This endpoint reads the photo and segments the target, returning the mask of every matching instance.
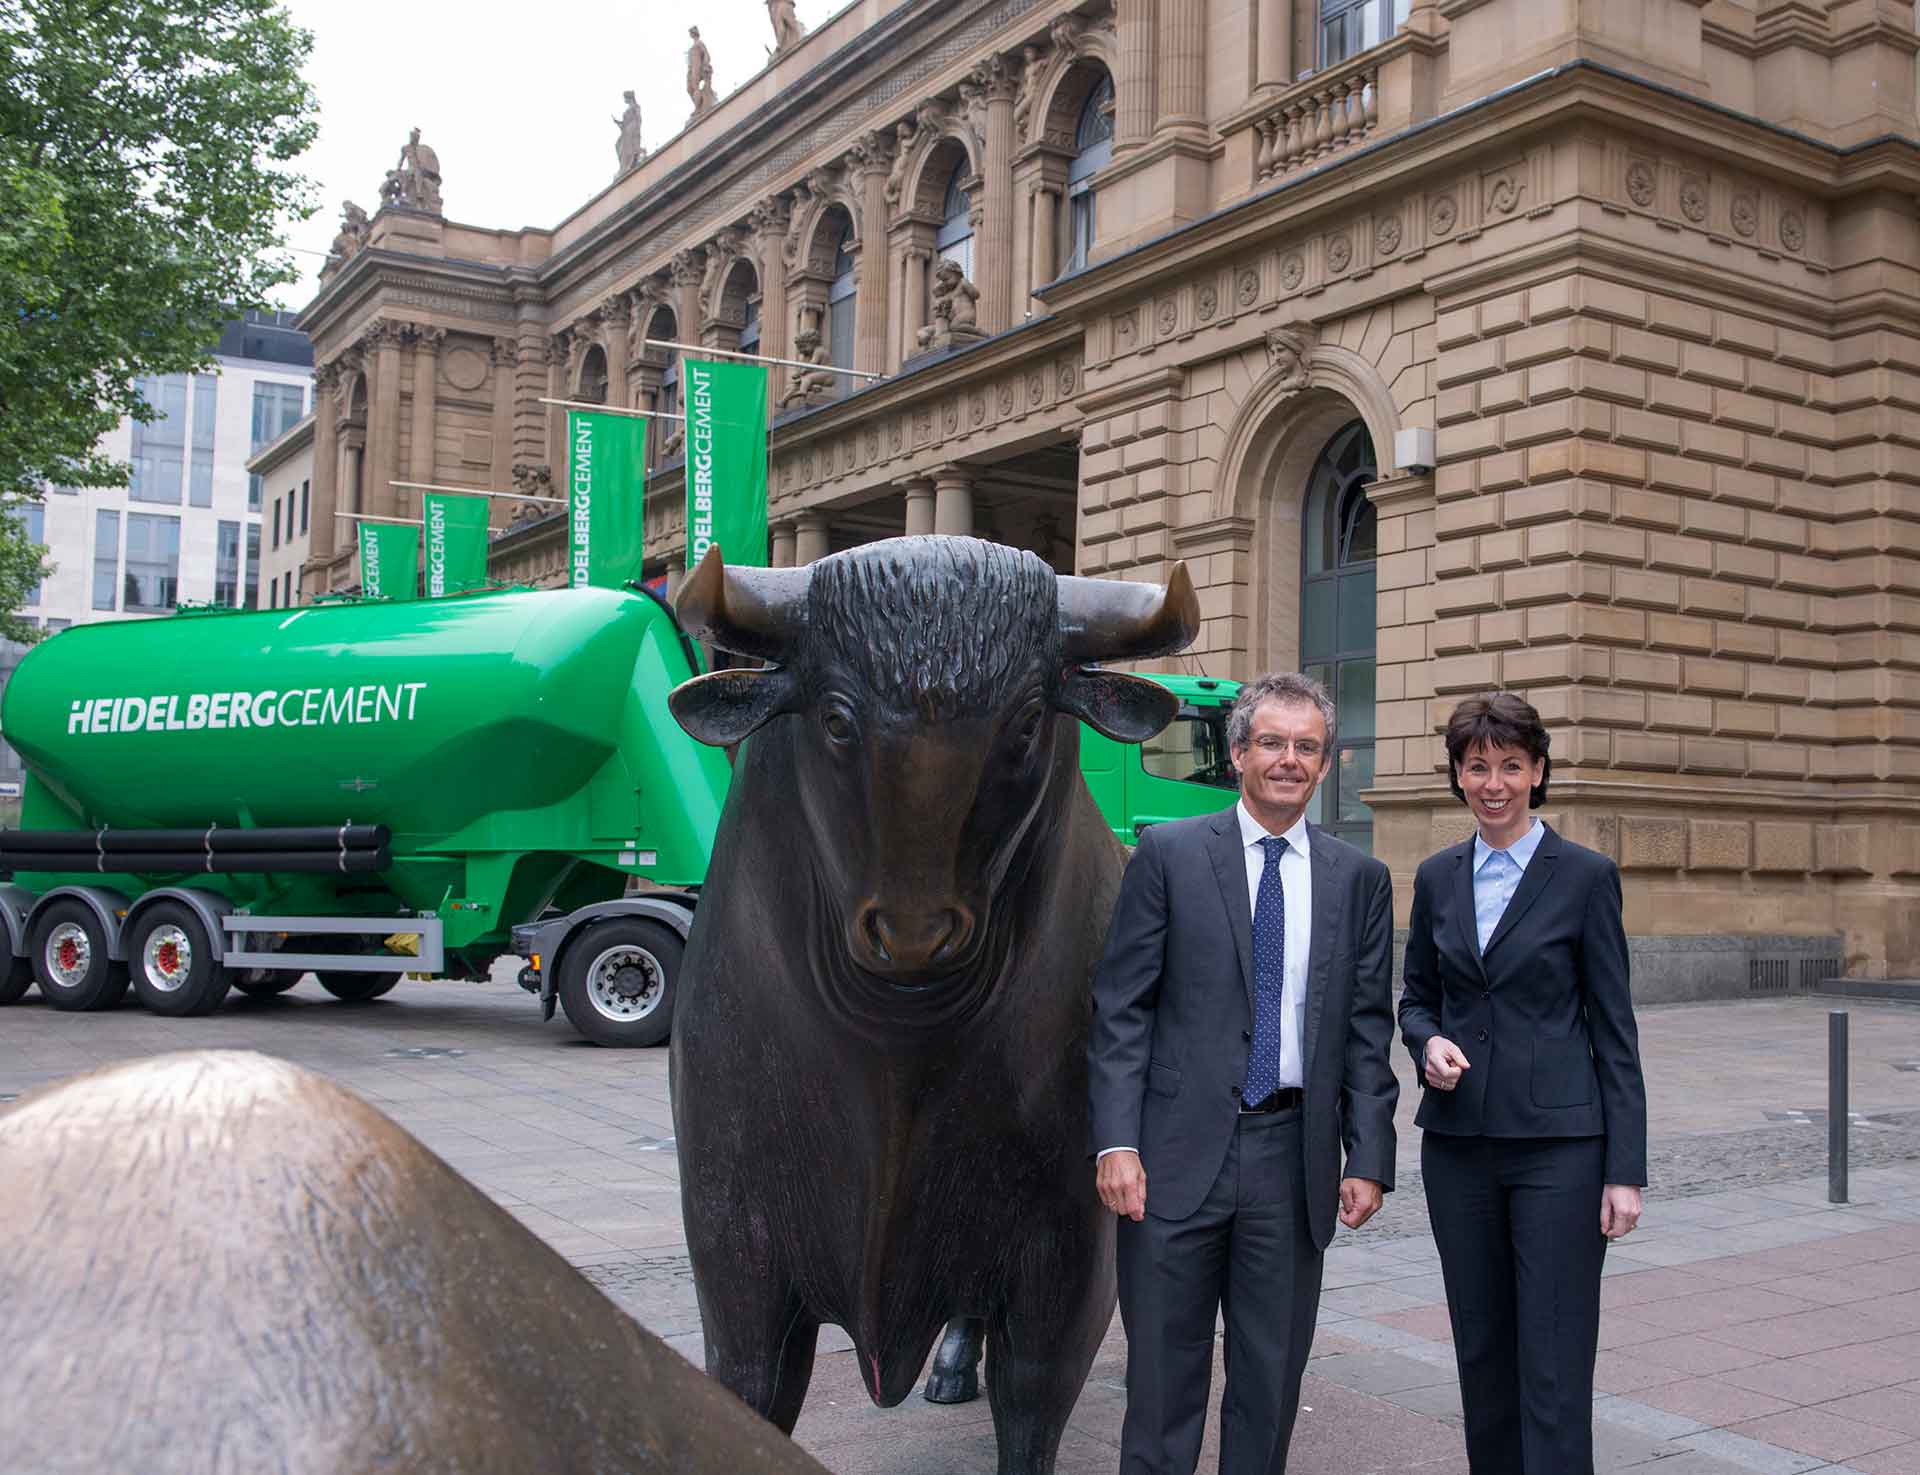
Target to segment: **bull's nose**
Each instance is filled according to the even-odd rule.
[[[940,970],[958,964],[965,957],[974,933],[974,918],[968,909],[955,907],[920,910],[883,907],[873,902],[861,907],[855,919],[853,942],[866,967],[877,973],[908,975]]]

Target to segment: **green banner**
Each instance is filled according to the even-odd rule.
[[[423,497],[426,558],[426,593],[435,598],[485,586],[487,576],[489,499],[481,496],[428,492]]]
[[[409,524],[379,524],[363,521],[358,524],[362,592],[367,596],[409,601],[415,597],[418,572],[419,528]]]
[[[686,414],[687,561],[692,569],[717,542],[729,563],[765,567],[768,549],[767,473],[768,458],[767,371],[763,365],[734,361],[711,362],[690,358],[684,361],[684,406]]]
[[[641,575],[644,533],[644,470],[647,420],[638,416],[597,412],[568,411],[569,586],[618,588]]]

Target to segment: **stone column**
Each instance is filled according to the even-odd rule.
[[[1294,76],[1293,53],[1294,21],[1292,0],[1267,0],[1257,6],[1256,87],[1281,89],[1291,85]]]
[[[1203,129],[1206,121],[1204,51],[1206,20],[1206,0],[1157,0],[1157,97],[1158,117],[1155,129]]]
[[[851,173],[860,210],[859,228],[860,246],[857,266],[855,350],[853,368],[867,372],[887,372],[888,276],[888,207],[883,194],[892,156],[884,134],[868,133],[854,151]],[[850,388],[857,388],[862,381],[851,381]]]
[[[912,245],[903,253],[902,262],[903,301],[901,338],[903,360],[919,352],[918,333],[927,324],[928,306],[927,300],[929,268],[932,257],[931,249]]]
[[[968,470],[955,466],[946,466],[935,471],[934,532],[941,535],[970,536],[974,529],[973,476]]]
[[[771,566],[781,568],[796,566],[796,529],[792,522],[783,520],[773,524],[771,531]]]
[[[1018,87],[1018,67],[997,55],[975,67],[974,80],[984,89],[986,100],[983,203],[985,212],[984,233],[980,240],[980,326],[990,334],[1006,330],[1013,321],[1013,269],[1014,211],[1011,170],[1014,141],[1013,105]]]
[[[806,513],[795,519],[794,566],[806,566],[830,553],[829,522],[823,514]]]
[[[936,523],[936,483],[932,480],[923,478],[908,481],[904,485],[906,508],[904,531],[908,536],[933,534]]]
[[[363,463],[362,510],[379,515],[395,515],[398,493],[390,484],[400,477],[398,418],[400,409],[399,378],[401,324],[382,319],[371,326],[368,333],[374,348],[374,368],[368,399],[367,452]]]
[[[792,358],[783,245],[791,221],[786,198],[776,197],[756,207],[752,214],[753,240],[761,298],[760,309],[761,352],[769,357]],[[768,380],[770,396],[769,419],[785,390],[790,370],[778,365],[768,365]]]
[[[350,377],[336,360],[318,366],[315,373],[314,405],[313,502],[310,530],[309,559],[318,561],[331,555],[336,544],[335,511],[344,507],[339,498],[339,414],[336,401],[341,381]]]
[[[603,344],[608,370],[607,404],[614,406],[628,407],[628,369],[629,317],[623,305],[611,305],[602,310],[605,329]]]
[[[340,490],[341,506],[337,510],[356,512],[366,511],[362,482],[366,458],[367,434],[363,426],[343,421],[338,439],[339,449],[339,466],[338,483]]]
[[[443,328],[419,326],[413,330],[413,387],[408,480],[429,484],[435,480],[435,438],[438,355],[447,333]],[[395,494],[396,515],[410,515],[408,509],[419,506],[418,494],[409,491]]]
[[[683,342],[698,342],[703,314],[700,301],[700,287],[704,268],[705,248],[696,247],[676,254],[671,263],[677,340]],[[679,379],[681,403],[674,412],[685,414],[687,382],[683,350],[674,350],[671,355],[680,362]],[[660,434],[663,440],[679,427],[680,422],[662,421]]]
[[[1119,51],[1119,74],[1115,77],[1116,109],[1114,142],[1116,153],[1146,142],[1153,129],[1156,102],[1155,83],[1155,0],[1117,0],[1117,27]]]
[[[513,338],[494,337],[491,347],[492,381],[492,454],[490,466],[490,488],[503,490],[512,484],[513,447],[514,383],[517,346]]]

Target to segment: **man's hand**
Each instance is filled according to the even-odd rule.
[[[1347,1228],[1356,1229],[1369,1220],[1381,1207],[1383,1200],[1382,1185],[1372,1180],[1350,1177],[1342,1179],[1339,1185],[1340,1210],[1339,1219]]]
[[[1631,1232],[1641,1217],[1643,1206],[1641,1190],[1636,1186],[1608,1184],[1604,1186],[1600,1214],[1601,1233],[1608,1239],[1617,1239]]]
[[[1470,1066],[1468,1059],[1451,1041],[1437,1035],[1428,1040],[1425,1053],[1425,1081],[1432,1088],[1450,1091],[1455,1089],[1461,1076]]]
[[[1143,1220],[1146,1201],[1146,1176],[1139,1155],[1130,1149],[1108,1152],[1098,1160],[1096,1175],[1097,1191],[1103,1204],[1117,1214],[1126,1216],[1137,1222]]]

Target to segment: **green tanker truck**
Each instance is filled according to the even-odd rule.
[[[273,993],[312,971],[336,997],[365,1000],[390,990],[404,974],[479,976],[518,940],[531,959],[520,980],[594,1041],[619,1046],[665,1039],[678,964],[729,781],[725,756],[685,738],[663,697],[697,670],[697,654],[662,601],[633,585],[626,589],[515,590],[420,602],[344,601],[291,610],[183,612],[167,620],[79,625],[27,653],[7,686],[0,725],[28,768],[20,830],[0,836],[0,920],[8,950],[0,1003],[15,1001],[35,981],[56,1009],[107,1008],[131,986],[144,1006],[167,1016],[207,1013],[232,989]]]

